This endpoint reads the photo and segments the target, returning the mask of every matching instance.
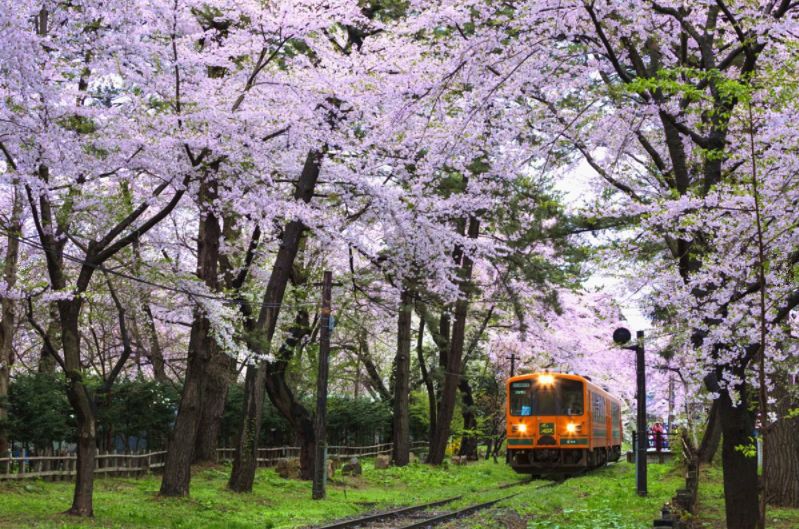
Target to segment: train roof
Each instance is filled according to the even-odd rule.
[[[611,394],[606,390],[591,381],[592,380],[588,377],[573,373],[564,373],[545,371],[517,375],[508,379],[508,384],[517,381],[535,379],[542,375],[549,375],[556,378],[576,380],[586,383],[594,391],[621,404],[623,402],[619,398]]]

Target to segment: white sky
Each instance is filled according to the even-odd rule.
[[[626,289],[623,281],[608,271],[597,270],[586,283],[586,287],[590,289],[600,289],[610,292],[621,307],[621,311],[628,323],[633,334],[638,330],[646,330],[651,328],[651,322],[642,312],[637,301],[638,296],[632,294]],[[600,177],[583,159],[576,167],[555,182],[555,189],[564,195],[564,201],[568,208],[580,208],[596,195],[591,182]]]

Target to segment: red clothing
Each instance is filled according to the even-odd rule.
[[[665,431],[662,425],[657,424],[652,427],[652,432],[654,436],[655,446],[656,452],[661,452],[663,448],[664,435]]]

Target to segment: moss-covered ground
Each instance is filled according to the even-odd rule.
[[[655,514],[681,484],[681,474],[670,467],[654,465],[650,469],[650,495],[644,499],[634,494],[634,470],[632,465],[619,463],[578,478],[541,488],[547,481],[536,481],[504,490],[497,489],[498,485],[516,482],[524,478],[515,474],[504,463],[482,462],[436,469],[417,464],[401,469],[375,470],[370,461],[364,461],[364,476],[356,478],[336,476],[328,485],[328,498],[322,501],[311,501],[310,483],[280,478],[272,469],[259,469],[253,493],[240,495],[225,490],[229,469],[225,467],[196,469],[189,498],[161,498],[157,494],[160,483],[159,477],[97,479],[95,490],[95,517],[89,521],[58,514],[69,506],[72,484],[35,481],[0,484],[0,528],[76,529],[91,528],[244,529],[297,528],[393,506],[415,504],[460,495],[469,496],[454,505],[459,506],[520,493],[473,519],[457,521],[452,527],[535,529],[553,529],[557,528],[626,529],[650,527]]]

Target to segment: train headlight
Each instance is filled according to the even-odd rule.
[[[519,432],[524,433],[527,431],[527,427],[526,424],[519,424],[517,430]]]
[[[566,425],[566,429],[567,433],[573,434],[577,432],[577,425],[574,423],[569,423]]]
[[[543,374],[538,377],[538,383],[545,386],[549,386],[554,384],[555,379],[553,375],[547,374]]]

